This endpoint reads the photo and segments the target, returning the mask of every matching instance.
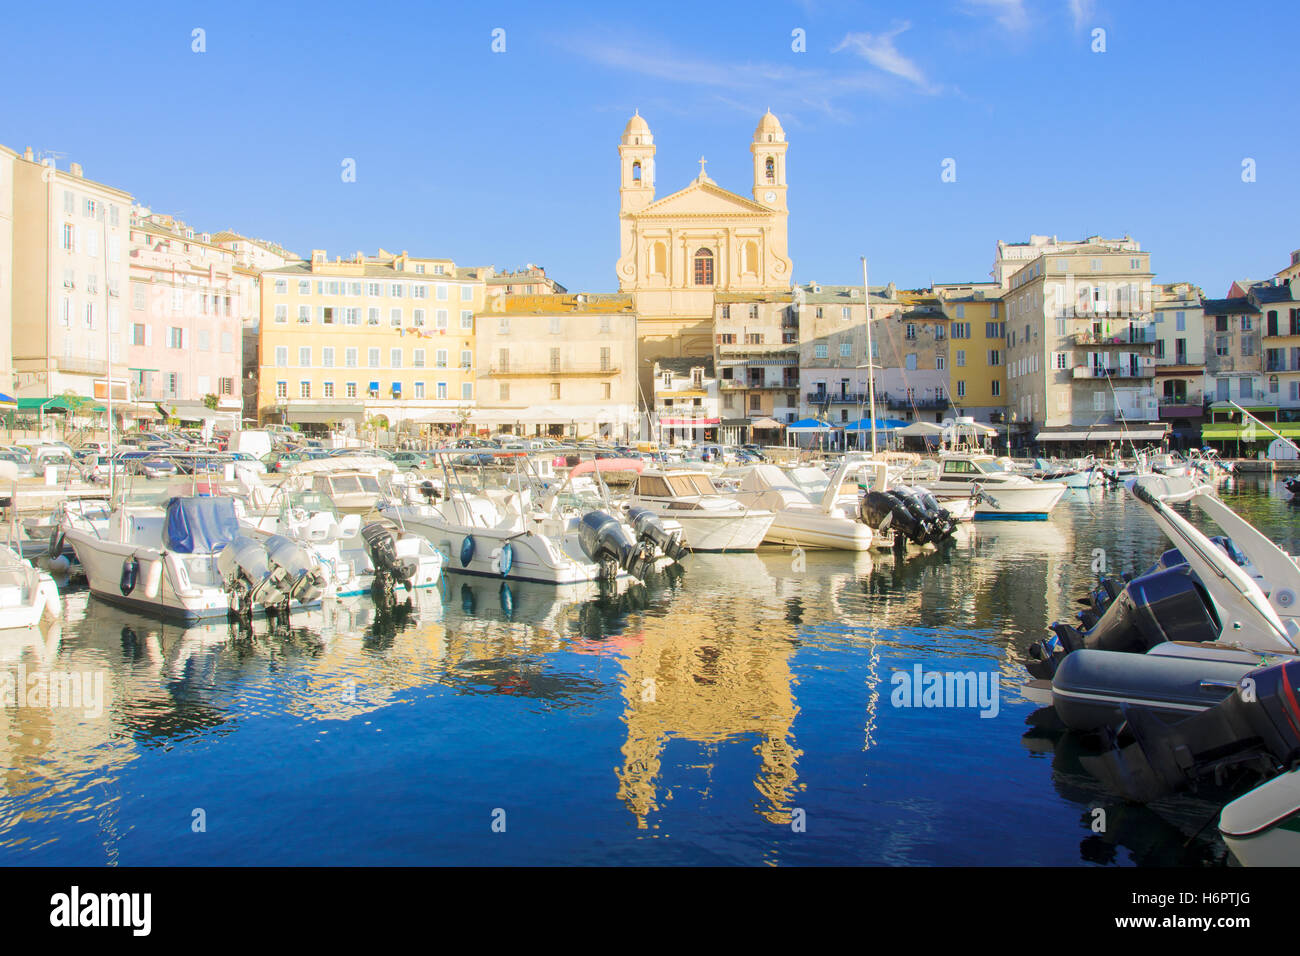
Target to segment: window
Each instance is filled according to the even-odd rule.
[[[940,355],[941,356],[936,356],[935,365],[936,370],[943,371],[946,367],[946,360],[944,356]]]
[[[464,302],[473,301],[473,287],[469,285],[462,285],[460,288],[460,300]]]
[[[550,396],[551,400],[559,400],[561,396],[560,386],[560,382],[552,382],[550,385]]]
[[[699,248],[694,255],[694,284],[698,286],[712,286],[714,282],[714,255],[708,248]]]
[[[448,365],[448,351],[445,349],[438,349],[435,354],[435,367],[440,368],[446,368]]]
[[[1069,366],[1069,353],[1062,351],[1052,352],[1052,367],[1057,370],[1066,370]]]
[[[991,384],[991,395],[994,397],[1000,397],[1000,381],[995,379]]]
[[[435,311],[435,328],[444,331],[448,329],[448,310],[441,309]]]
[[[300,381],[300,398],[305,399],[311,399],[311,381]]]
[[[347,348],[345,351],[345,367],[350,368],[356,368],[358,363],[358,350],[355,348]]]
[[[951,337],[954,339],[969,339],[971,336],[971,327],[969,322],[953,322],[951,325]]]
[[[958,319],[965,319],[965,309],[963,304],[958,304],[955,308],[955,314]]]
[[[324,382],[322,388],[322,396],[325,398],[334,398],[335,394],[334,386],[334,382]]]
[[[1241,342],[1241,352],[1242,356],[1252,356],[1255,354],[1253,338],[1248,337],[1244,337]]]
[[[1227,332],[1229,329],[1228,320],[1228,316],[1225,315],[1215,316],[1216,332]]]
[[[310,306],[304,305],[299,305],[297,319],[298,324],[310,324],[311,320]],[[277,308],[284,308],[281,306],[277,306]]]
[[[168,332],[168,347],[175,349],[183,349],[185,341],[184,329],[176,327],[169,327]]]
[[[916,333],[916,326],[912,323],[907,323],[905,331],[905,338],[908,340],[915,340],[917,336]]]
[[[851,357],[852,351],[852,346],[851,342],[841,342],[839,351],[841,357]]]
[[[333,368],[335,351],[333,347],[322,347],[322,368]]]
[[[958,380],[956,383],[956,395],[959,399],[965,397],[966,391],[966,384],[965,380]]]
[[[380,323],[380,309],[375,307],[370,307],[367,311],[367,323],[371,326],[378,326]]]
[[[499,384],[499,400],[504,401],[508,401],[510,398],[510,390],[509,383],[504,382]]]
[[[473,314],[472,310],[462,310],[460,314],[460,326],[462,330],[473,330]]]
[[[551,348],[549,351],[549,367],[552,372],[559,372],[561,365],[560,352],[560,348]]]
[[[274,292],[277,294],[287,294],[287,279],[276,279],[274,282]]]
[[[312,363],[311,356],[311,347],[299,347],[299,352],[298,363],[299,367],[310,368]]]
[[[436,383],[436,398],[440,400],[444,400],[448,398],[448,391],[447,384],[444,380]]]
[[[448,290],[448,286],[445,284],[438,284],[436,287],[436,299],[439,301],[447,301],[449,297]]]
[[[1176,330],[1180,332],[1186,331],[1186,313],[1182,311],[1175,312]]]
[[[403,298],[403,285],[400,283],[392,283],[390,287],[390,296],[393,298]]]
[[[282,304],[274,306],[274,321],[277,323],[287,323],[287,306]]]
[[[335,309],[332,307],[321,307],[319,311],[319,317],[322,324],[331,325],[335,323]]]
[[[402,324],[402,310],[399,308],[394,308],[390,310],[390,325],[393,327],[400,327]]]
[[[602,347],[600,350],[600,371],[607,372],[611,370],[611,351],[609,347]]]
[[[288,367],[288,346],[277,346],[275,350],[275,363],[276,367]]]
[[[347,382],[345,391],[347,398],[357,398],[357,383],[353,382]]]
[[[425,309],[415,309],[413,312],[413,325],[416,327],[423,327],[425,324]]]
[[[1216,356],[1227,356],[1229,353],[1229,340],[1228,336],[1216,336]]]
[[[828,345],[820,343],[819,344],[815,344],[814,349],[815,358],[820,359],[824,359],[828,357]]]
[[[472,350],[461,350],[460,367],[463,369],[471,369],[473,362],[473,354]]]
[[[234,389],[234,379],[231,377],[222,377],[219,381],[219,394],[225,396],[233,395]]]
[[[210,351],[210,330],[203,329],[198,332],[198,351]]]
[[[276,398],[280,400],[287,400],[288,396],[288,385],[287,381],[278,381],[276,384]]]
[[[394,348],[390,350],[390,368],[398,369],[402,367],[402,350],[399,348]]]
[[[426,299],[428,290],[426,285],[421,283],[412,284],[412,298],[422,299]]]
[[[421,381],[417,381],[414,385],[413,397],[416,399],[423,399],[426,397],[425,392],[425,382]]]
[[[1000,366],[1002,363],[1002,359],[1000,350],[993,349],[988,351],[988,366]]]
[[[1244,313],[1241,318],[1241,331],[1253,331],[1253,320],[1251,316]]]
[[[301,296],[310,296],[310,280],[299,280],[298,285],[298,294]]]
[[[373,368],[378,368],[380,365],[380,348],[368,348],[368,367]]]
[[[999,339],[1005,337],[1005,323],[999,322],[986,322],[986,338],[994,338]]]
[[[966,352],[963,348],[955,351],[955,365],[958,367],[966,367]]]
[[[61,236],[61,248],[66,251],[73,251],[76,244],[75,241],[76,230],[74,225],[64,223],[62,227]]]

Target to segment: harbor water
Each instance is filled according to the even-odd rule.
[[[1055,620],[1071,618],[1099,572],[1144,568],[1168,546],[1154,523],[1119,490],[1072,491],[1046,522],[976,522],[940,551],[862,554],[766,550],[751,554],[689,556],[683,574],[608,594],[453,575],[399,619],[379,620],[369,600],[353,599],[297,615],[288,629],[239,632],[225,622],[186,629],[108,606],[75,589],[66,593],[62,626],[0,638],[0,669],[11,691],[0,707],[0,861],[7,865],[840,864],[913,865],[1232,865],[1215,829],[1217,805],[1192,795],[1151,808],[1128,806],[1095,783],[1077,762],[1079,742],[1034,723],[1038,706],[1021,695],[1024,650]],[[1228,503],[1290,552],[1300,549],[1300,522],[1275,481],[1246,475],[1221,492]],[[54,706],[26,693],[42,676],[74,675],[82,682],[79,706]],[[969,675],[967,699],[923,697],[919,682],[928,673]],[[1109,815],[1103,833],[1093,828],[1098,807]]]

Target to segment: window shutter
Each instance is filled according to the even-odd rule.
[[[144,345],[148,347],[152,346],[152,326],[147,324],[144,327]]]

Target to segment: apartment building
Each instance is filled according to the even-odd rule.
[[[972,417],[983,423],[1003,422],[1006,406],[1006,366],[1005,317],[1001,286],[995,283],[936,283],[933,288],[938,304],[948,321],[946,397],[952,402],[953,414]]]
[[[1300,249],[1291,251],[1289,264],[1281,270],[1275,274],[1276,279],[1285,284],[1293,280],[1300,279]]]
[[[292,262],[302,262],[301,257],[274,242],[250,237],[231,231],[223,231],[211,235],[211,242],[233,253],[235,260],[234,271],[239,292],[241,335],[243,418],[253,422],[258,420],[260,353],[260,276],[263,271],[280,268]]]
[[[653,363],[654,389],[654,409],[652,439],[662,444],[694,443],[723,441],[731,445],[742,440],[738,425],[725,426],[720,416],[721,400],[712,357],[696,358],[691,357],[671,358],[662,357]]]
[[[1253,404],[1264,399],[1261,386],[1263,376],[1260,308],[1245,295],[1221,299],[1207,299],[1203,301],[1206,358],[1205,389],[1214,402],[1233,400],[1245,404]]]
[[[128,285],[128,236],[131,196],[126,191],[87,179],[79,163],[71,163],[66,170],[57,168],[53,160],[38,161],[30,148],[13,159],[11,310],[13,387],[16,396],[34,398],[53,397],[68,391],[87,397],[107,397],[109,361],[114,364],[114,398],[126,398],[127,380],[117,367],[122,362],[124,341],[122,299]]]
[[[549,294],[564,294],[568,290],[555,280],[547,276],[543,267],[530,263],[525,268],[512,271],[498,272],[493,269],[485,270],[488,302],[499,296],[510,296]]]
[[[12,397],[14,391],[12,349],[13,262],[13,240],[14,168],[17,154],[0,144],[0,393]]]
[[[827,285],[814,281],[795,288],[798,324],[798,377],[800,388],[797,414],[790,414],[784,421],[817,417],[832,423],[853,422],[870,414],[867,403],[868,381],[866,333],[867,303],[861,286]],[[871,297],[873,313],[896,306],[894,286],[873,287]],[[878,395],[878,412],[883,406],[883,395]],[[875,356],[879,359],[879,342]]]
[[[217,411],[225,420],[242,417],[242,343],[240,314],[247,309],[233,254],[177,219],[136,206],[129,227],[129,290],[122,374],[129,378],[129,398],[148,407],[157,403],[179,417],[208,417],[207,396],[217,396]]]
[[[379,250],[376,256],[329,260],[324,250],[313,250],[309,261],[293,262],[261,273],[258,404],[260,419],[320,427],[335,423],[356,429],[369,417],[383,416],[391,428],[463,425],[477,403],[475,319],[485,308],[485,283],[482,269],[457,267],[451,259],[421,258]]]
[[[477,317],[476,335],[478,403],[470,419],[471,425],[522,435],[630,441],[639,435],[637,320],[633,296],[625,294],[544,294],[508,296],[494,299],[491,310]]]
[[[714,343],[713,361],[718,373],[721,402],[720,414],[727,432],[750,441],[754,423],[770,419],[780,423],[793,421],[799,408],[800,370],[800,311],[791,292],[718,292],[715,296],[713,325]]]
[[[1152,285],[1152,322],[1155,335],[1155,384],[1160,420],[1171,425],[1171,436],[1180,447],[1194,447],[1199,440],[1200,428],[1204,421],[1205,329],[1202,290],[1189,282]]]
[[[1155,388],[1155,336],[1152,326],[1150,253],[1133,250],[1125,243],[1091,243],[1046,251],[1011,275],[1006,300],[1006,352],[1009,414],[1020,442],[1030,439],[1062,443],[1161,439],[1169,431],[1159,420]]]
[[[1094,236],[1081,240],[1060,240],[1055,236],[1032,235],[1027,242],[1009,242],[998,240],[996,248],[994,263],[991,273],[994,284],[1005,290],[1009,288],[1011,277],[1023,267],[1042,256],[1065,254],[1085,246],[1105,246],[1117,252],[1140,252],[1140,244],[1127,235],[1120,239],[1106,239],[1100,236]]]
[[[1250,291],[1248,298],[1260,311],[1263,383],[1264,401],[1286,409],[1300,410],[1300,301],[1296,299],[1294,284],[1284,280],[1274,280],[1256,285]]]
[[[895,301],[882,308],[872,304],[872,343],[875,350],[877,413],[883,405],[889,417],[907,421],[941,421],[948,416],[953,403],[949,393],[949,320],[938,297],[929,290],[901,290],[896,293]]]

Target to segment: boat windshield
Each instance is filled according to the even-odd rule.
[[[666,477],[673,496],[680,497],[707,495],[713,495],[717,493],[707,475],[686,473],[687,474],[674,474]]]
[[[280,509],[280,515],[282,519],[291,511],[296,509],[304,511],[309,514],[322,512],[326,512],[337,518],[338,514],[333,502],[329,497],[317,492],[297,492],[288,494],[283,497]]]
[[[820,498],[825,492],[830,482],[830,477],[815,469],[806,467],[796,467],[788,470],[787,474],[794,485],[803,493],[811,499]]]

